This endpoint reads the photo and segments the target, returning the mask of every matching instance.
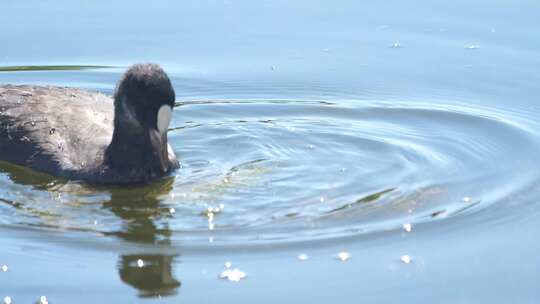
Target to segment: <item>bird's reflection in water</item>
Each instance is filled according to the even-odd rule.
[[[103,205],[124,220],[124,226],[121,230],[111,234],[130,242],[148,244],[165,245],[170,244],[170,238],[171,232],[166,222],[156,223],[167,217],[166,209],[159,208],[160,198],[172,190],[174,179],[170,178],[147,186],[138,186],[126,188],[119,188],[109,189],[112,199]],[[146,252],[142,254],[130,254],[122,255],[118,264],[120,278],[125,283],[137,289],[140,297],[150,297],[172,295],[176,294],[181,283],[173,277],[173,263],[177,255],[155,254],[150,254]]]
[[[156,255],[146,254],[141,255],[125,255],[121,256],[119,264],[119,274],[122,281],[131,286],[139,290],[139,296],[144,297],[150,297],[172,295],[176,294],[177,290],[181,283],[172,276],[172,265],[174,256],[163,255],[159,254]]]

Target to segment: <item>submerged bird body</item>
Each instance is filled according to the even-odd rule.
[[[178,167],[178,162],[167,142],[167,131],[174,102],[174,91],[166,74],[157,65],[141,64],[130,68],[119,82],[113,99],[103,94],[68,88],[19,85],[8,85],[0,86],[0,160],[20,165],[61,177],[95,183],[123,184],[147,182],[162,177]]]

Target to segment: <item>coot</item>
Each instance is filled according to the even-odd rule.
[[[20,165],[68,179],[86,181],[91,183],[118,184],[145,183],[167,175],[180,165],[167,141],[167,132],[174,104],[175,94],[168,77],[161,67],[154,64],[137,64],[130,67],[119,81],[112,99],[104,94],[76,89],[49,86],[7,85],[0,86],[0,160]]]

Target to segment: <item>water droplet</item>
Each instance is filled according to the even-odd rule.
[[[324,203],[325,202],[325,198],[324,197],[320,197],[319,201],[322,203]]]
[[[47,300],[46,296],[41,296],[40,299],[39,303],[42,304],[48,304],[48,300]]]
[[[309,256],[307,254],[301,253],[303,254],[299,254],[297,257],[298,260],[301,261],[305,261],[309,259]]]
[[[4,298],[4,303],[7,304],[11,304],[12,302],[12,301],[11,297],[7,296],[5,297]]]
[[[229,280],[230,281],[234,282],[238,282],[242,279],[246,278],[247,276],[247,274],[237,268],[233,268],[235,269],[227,269],[222,272],[219,276],[220,278]]]
[[[470,197],[465,197],[461,200],[463,200],[463,202],[468,203],[471,201]]]
[[[412,224],[410,223],[404,223],[406,224],[402,224],[404,225],[402,226],[405,231],[407,232],[411,232],[412,230]]]
[[[350,253],[346,252],[347,251],[343,251],[338,253],[337,258],[342,261],[346,261],[350,259],[351,257]]]
[[[170,208],[169,211],[170,214],[175,214],[176,211],[175,208]]]
[[[470,44],[472,45],[467,45],[466,44],[465,49],[471,49],[469,50],[478,49],[481,47],[478,45]]]
[[[8,270],[8,266],[6,265],[4,265],[1,267],[2,271],[3,272],[7,272]]]
[[[403,263],[408,264],[412,262],[412,258],[408,255],[402,255],[401,258],[400,258]]]
[[[138,259],[137,261],[137,265],[140,269],[141,268],[144,266],[144,261],[142,259]]]

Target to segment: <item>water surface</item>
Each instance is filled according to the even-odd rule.
[[[128,187],[95,186],[60,179],[1,162],[0,168],[0,264],[9,268],[0,274],[0,297],[10,296],[14,303],[34,302],[44,295],[51,303],[132,302],[309,302],[314,303],[339,302],[535,303],[540,296],[538,289],[539,173],[535,168],[540,150],[539,108],[537,102],[540,41],[537,18],[540,7],[533,1],[424,2],[296,2],[200,1],[180,4],[166,1],[147,3],[118,2],[58,3],[56,7],[36,1],[7,2],[2,20],[3,49],[0,58],[0,83],[54,85],[82,88],[112,94],[117,80],[128,64],[144,61],[159,62],[169,74],[178,97],[168,138],[183,166],[173,176],[146,186]],[[219,277],[228,261],[248,276],[235,283]],[[337,259],[339,251],[351,255],[347,262]]]

